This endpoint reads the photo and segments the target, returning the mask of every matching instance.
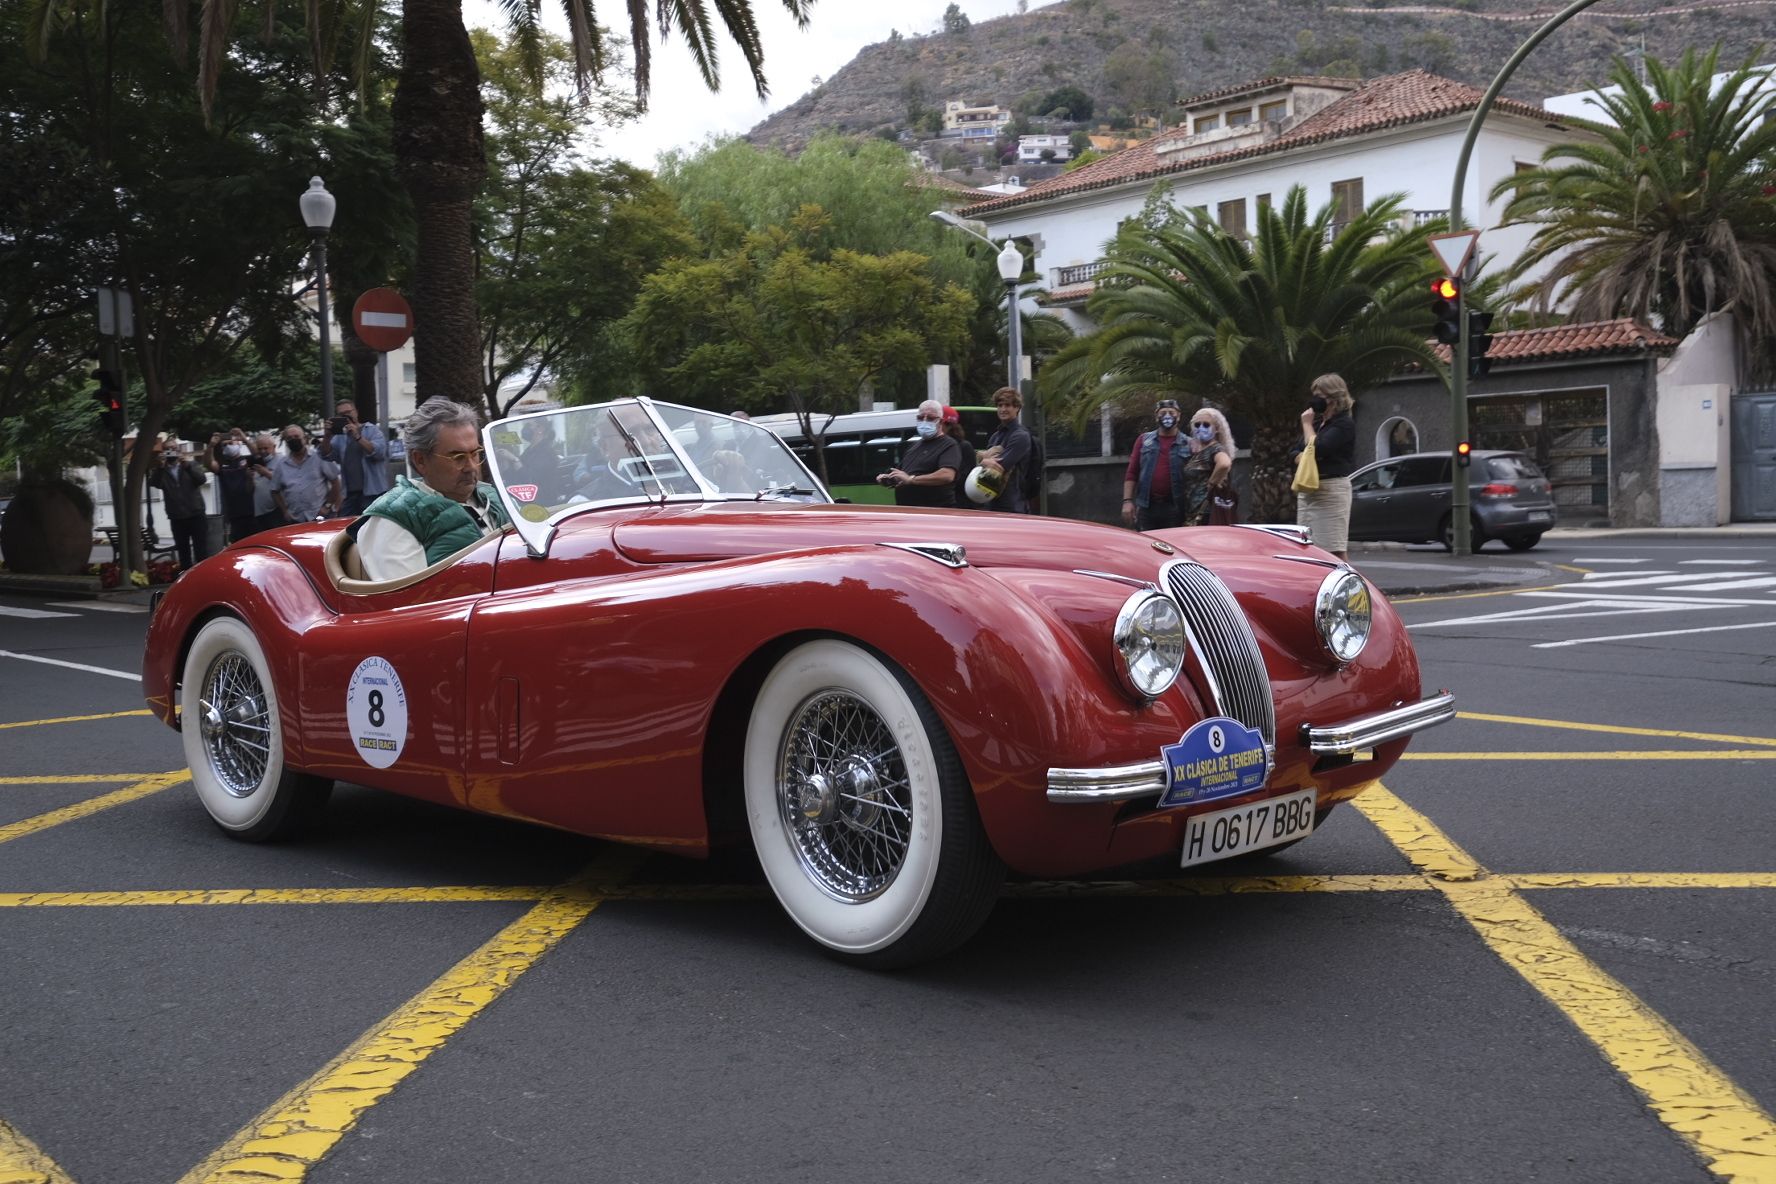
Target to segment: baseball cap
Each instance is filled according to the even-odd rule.
[[[945,423],[959,422],[959,412],[954,406],[944,406],[942,413],[942,418]]]

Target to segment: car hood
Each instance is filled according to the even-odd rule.
[[[1226,575],[1229,568],[1261,583],[1317,585],[1326,568],[1278,559],[1279,554],[1334,562],[1321,551],[1253,529],[1208,527],[1144,534],[1105,525],[1066,519],[964,510],[920,510],[872,506],[787,505],[759,506],[733,504],[665,507],[615,525],[613,543],[630,561],[649,564],[695,563],[758,556],[784,551],[864,544],[948,543],[964,546],[969,564],[979,567],[1100,572],[1154,582],[1162,566],[1178,557],[1196,558]]]

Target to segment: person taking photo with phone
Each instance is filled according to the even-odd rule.
[[[337,512],[342,516],[358,516],[367,505],[391,486],[388,470],[388,445],[385,435],[377,425],[360,421],[354,402],[349,399],[336,401],[334,417],[329,421],[322,456],[338,465],[343,498]]]

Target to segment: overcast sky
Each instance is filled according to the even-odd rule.
[[[738,50],[726,38],[719,40],[723,89],[715,94],[707,91],[679,40],[655,46],[649,113],[639,122],[601,135],[599,154],[619,157],[649,168],[658,152],[672,147],[694,148],[709,137],[740,134],[812,89],[814,77],[830,78],[866,45],[886,39],[893,28],[905,36],[930,34],[937,29],[950,0],[901,0],[896,4],[860,3],[856,0],[814,0],[808,29],[798,31],[779,0],[752,0],[765,54],[765,72],[772,93],[766,102],[758,102]],[[504,31],[503,15],[493,0],[464,0],[464,19],[469,26]],[[1017,0],[962,0],[961,9],[976,23],[1015,12]],[[566,27],[555,0],[542,0],[547,26],[564,35]],[[618,15],[623,7],[606,0],[600,11]],[[1043,7],[1054,0],[1030,0],[1029,8]],[[625,25],[618,36],[628,38]]]

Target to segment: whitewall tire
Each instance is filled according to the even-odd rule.
[[[250,628],[233,617],[218,617],[206,623],[193,641],[185,661],[181,689],[181,730],[184,752],[200,802],[216,824],[231,836],[248,841],[267,841],[295,836],[314,821],[330,792],[333,782],[286,767],[278,693],[262,651]]]
[[[754,847],[772,891],[791,919],[819,944],[840,957],[880,968],[902,967],[945,953],[973,934],[993,907],[1004,870],[987,843],[961,763],[939,718],[919,690],[903,673],[857,644],[823,639],[799,646],[780,661],[762,684],[749,721],[743,758],[746,811]]]

